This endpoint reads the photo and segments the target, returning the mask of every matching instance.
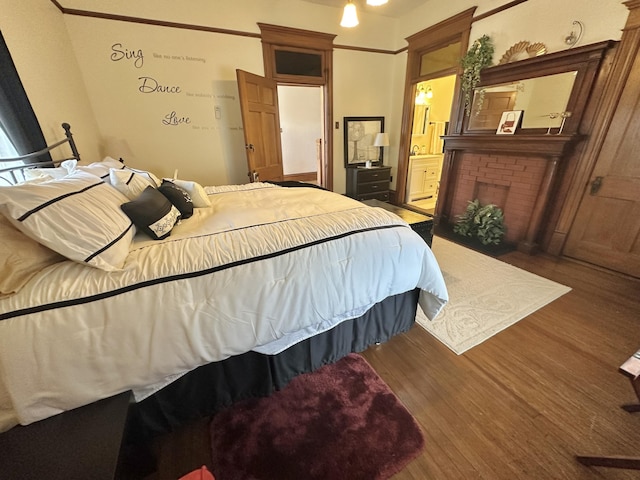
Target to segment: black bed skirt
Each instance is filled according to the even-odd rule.
[[[324,365],[335,362],[350,353],[363,351],[373,344],[385,342],[395,335],[409,330],[414,323],[419,290],[418,289],[390,297],[375,305],[361,317],[343,322],[330,330],[295,344],[277,355],[265,355],[253,351],[199,367],[170,384],[146,399],[133,405],[130,414],[129,432],[134,442],[143,441],[153,436],[170,431],[195,419],[210,415],[244,398],[266,396],[284,387],[297,375],[315,370]]]

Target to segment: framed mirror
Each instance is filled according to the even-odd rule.
[[[464,121],[464,132],[478,134],[496,134],[503,113],[510,111],[522,111],[521,124],[514,134],[542,134],[549,133],[571,135],[576,134],[600,64],[606,50],[612,46],[612,42],[599,43],[562,51],[486,68],[481,71],[481,81],[475,89],[470,114]]]
[[[345,167],[355,167],[364,165],[368,160],[373,165],[383,165],[383,148],[374,145],[376,134],[384,132],[384,117],[343,117],[344,137],[344,155]]]
[[[521,128],[560,128],[563,117],[568,112],[567,108],[578,71],[574,71],[526,79],[506,83],[476,88],[474,92],[468,127],[471,130],[496,130],[499,124],[502,113],[506,111],[522,111]]]

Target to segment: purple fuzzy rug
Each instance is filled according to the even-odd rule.
[[[217,414],[211,422],[212,460],[213,472],[217,480],[341,480],[380,480],[389,478],[403,468],[425,447],[422,433],[411,415],[365,360],[359,354],[351,354],[334,364],[325,366],[314,372],[298,376],[284,389],[266,398],[244,400]]]

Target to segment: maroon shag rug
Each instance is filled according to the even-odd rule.
[[[213,472],[218,480],[341,480],[380,480],[389,478],[407,465],[424,448],[424,440],[420,429],[411,415],[363,357],[357,354],[350,354],[334,364],[325,366],[314,372],[297,376],[284,389],[266,398],[244,400],[216,414],[211,423],[212,459]]]

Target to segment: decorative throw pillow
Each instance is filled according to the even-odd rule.
[[[0,214],[0,243],[2,247],[0,251],[0,297],[10,295],[17,292],[36,274],[46,267],[65,260],[65,257],[42,245],[27,236],[15,228],[4,216]]]
[[[134,200],[149,186],[155,188],[158,186],[147,176],[127,168],[121,170],[111,169],[109,175],[109,183],[124,195],[130,200]]]
[[[167,180],[164,180],[158,189],[180,212],[182,219],[190,218],[193,214],[194,205],[189,193],[184,189]]]
[[[0,187],[0,211],[17,228],[32,239],[70,259],[109,271],[121,269],[126,259],[135,230],[129,218],[121,211],[120,205],[128,199],[115,189],[93,175],[85,172],[76,172],[61,179],[35,184],[21,184],[9,187]]]
[[[121,207],[128,217],[132,220],[134,224],[152,238],[157,240],[165,238],[169,236],[173,227],[179,219],[180,213],[178,209],[161,193],[153,187],[148,186],[139,197],[130,202],[124,203]]]
[[[195,208],[209,207],[211,204],[210,200],[203,187],[199,184],[195,182],[176,179],[170,179],[171,182],[186,190],[191,197]]]

